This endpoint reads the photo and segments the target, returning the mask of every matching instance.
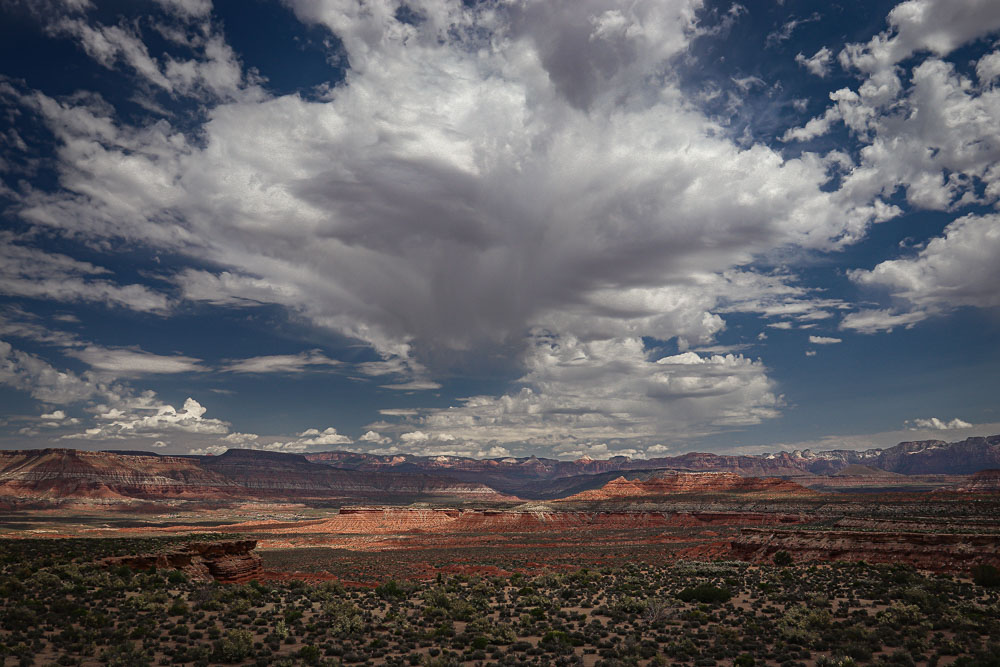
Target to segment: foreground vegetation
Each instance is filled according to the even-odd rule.
[[[795,566],[681,562],[666,566],[637,564],[531,577],[442,577],[425,583],[387,581],[375,588],[347,590],[335,581],[312,585],[296,581],[225,585],[191,580],[179,571],[133,572],[125,567],[106,569],[93,561],[102,554],[149,551],[150,540],[19,540],[0,542],[0,655],[8,665],[353,664],[425,665],[478,664],[628,665],[665,664],[708,666],[915,664],[1000,665],[1000,595],[991,578],[922,574],[907,567],[851,563]]]

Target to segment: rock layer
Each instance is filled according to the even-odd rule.
[[[240,583],[259,578],[263,574],[260,557],[252,551],[257,547],[257,540],[240,540],[242,541],[190,543],[179,550],[163,553],[112,557],[102,561],[107,567],[125,566],[135,570],[147,570],[151,568],[180,570],[192,578],[204,580],[212,579],[225,583]]]
[[[743,477],[734,473],[720,472],[682,473],[664,470],[646,479],[628,479],[623,476],[609,482],[600,488],[581,492],[565,498],[560,501],[610,501],[660,497],[682,494],[708,494],[727,493],[758,494],[767,496],[790,495],[811,495],[816,493],[796,483],[778,478]]]
[[[975,493],[1000,493],[1000,469],[992,469],[979,472],[973,475],[966,481],[956,487],[956,491]]]
[[[220,499],[238,497],[243,490],[236,483],[199,465],[193,458],[150,455],[139,456],[65,449],[45,449],[0,452],[0,495],[10,497],[45,498],[75,498],[110,501],[128,498],[159,499]]]
[[[454,497],[497,501],[517,499],[502,495],[482,483],[462,481],[420,473],[348,471],[310,462],[300,455],[246,450],[231,450],[217,457],[183,457],[136,453],[94,452],[66,449],[0,451],[0,497],[20,500],[81,501],[110,504],[142,500],[232,500],[254,498],[307,498],[355,501],[359,499],[405,501],[426,498]]]
[[[888,563],[905,562],[922,569],[941,571],[959,571],[981,563],[1000,565],[1000,535],[848,531],[774,530],[759,528],[743,528],[738,538],[732,541],[730,546],[733,557],[753,562],[769,562],[777,551],[786,551],[797,561],[859,561]]]

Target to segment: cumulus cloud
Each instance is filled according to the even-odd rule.
[[[574,447],[609,440],[644,440],[667,430],[679,439],[753,423],[775,416],[781,403],[761,363],[736,355],[701,356],[692,352],[650,360],[641,339],[587,341],[538,335],[524,362],[529,372],[520,380],[521,390],[501,397],[477,396],[465,399],[460,405],[444,409],[423,410],[405,420],[412,430],[400,435],[400,441],[407,444],[430,441],[502,444],[527,443],[536,447],[575,443]]]
[[[887,289],[895,297],[910,303],[915,312],[923,313],[944,311],[961,306],[971,306],[988,308],[1000,306],[1000,264],[997,259],[1000,248],[1000,214],[982,215],[967,215],[952,222],[944,230],[943,236],[931,239],[915,256],[882,262],[869,271],[857,269],[848,275],[859,284]]]
[[[58,190],[14,192],[12,213],[36,228],[105,249],[123,241],[170,254],[179,266],[167,279],[182,299],[228,308],[277,305],[307,324],[364,342],[380,360],[355,365],[360,375],[401,391],[431,390],[450,365],[502,358],[525,367],[518,389],[500,396],[470,396],[451,408],[390,414],[409,430],[460,443],[644,440],[662,431],[689,437],[773,418],[782,407],[762,362],[737,355],[684,353],[664,360],[647,359],[644,336],[710,349],[727,313],[750,312],[781,320],[768,326],[806,329],[845,310],[846,303],[799,287],[797,276],[750,271],[754,259],[789,251],[832,251],[863,239],[871,225],[902,213],[886,201],[901,187],[911,206],[943,210],[1000,199],[994,61],[980,60],[976,86],[938,57],[992,29],[993,5],[908,0],[891,12],[888,31],[867,44],[849,45],[840,62],[865,77],[857,90],[836,90],[825,113],[785,135],[787,141],[817,138],[841,121],[865,144],[855,160],[844,153],[786,155],[762,143],[742,142],[685,98],[674,69],[698,34],[699,0],[615,2],[604,0],[478,3],[438,0],[411,3],[421,21],[399,21],[396,2],[287,1],[301,21],[325,28],[342,43],[350,68],[344,80],[318,97],[268,96],[211,23],[211,3],[195,0],[160,0],[175,18],[155,28],[189,58],[152,54],[142,25],[103,25],[75,12],[52,21],[51,31],[72,38],[101,66],[130,73],[149,97],[162,101],[195,100],[202,116],[131,123],[95,94],[59,98],[2,84],[3,95],[42,121],[55,137]],[[97,296],[78,297],[157,312],[173,306],[164,297],[115,285],[99,268],[76,262],[59,282]],[[231,360],[231,372],[298,372],[332,365],[320,352]],[[924,315],[895,309],[850,312],[840,326],[867,332],[914,324]],[[907,86],[895,70],[904,57],[920,50],[937,54],[913,69]],[[818,74],[827,72],[831,52],[822,50],[799,63]],[[130,362],[193,367],[197,358],[154,359]],[[20,295],[41,277],[13,277]],[[778,44],[803,20],[787,22],[775,38]],[[19,356],[11,382],[27,373]],[[34,249],[12,240],[15,255]],[[322,432],[301,439],[346,437]]]
[[[859,162],[844,178],[840,189],[860,202],[902,188],[910,205],[918,208],[947,211],[970,205],[995,203],[1000,197],[1000,104],[1000,92],[990,86],[995,76],[992,54],[983,57],[977,65],[978,85],[941,58],[967,42],[1000,30],[1000,10],[989,0],[961,3],[938,0],[910,0],[895,7],[889,15],[890,30],[865,43],[848,44],[839,56],[842,65],[864,76],[858,88],[842,88],[830,94],[832,105],[801,127],[786,131],[783,141],[806,141],[825,134],[840,121],[863,143]],[[900,78],[907,70],[897,64],[914,53],[930,51],[935,56],[919,60],[909,71],[909,82]]]
[[[809,342],[812,344],[825,345],[841,343],[842,339],[834,337],[827,337],[811,335],[809,337]]]
[[[193,398],[187,398],[180,411],[168,404],[161,403],[150,393],[136,398],[119,407],[111,407],[96,415],[97,425],[80,433],[64,436],[69,439],[112,440],[136,437],[158,439],[165,433],[175,432],[195,434],[226,434],[229,429],[228,423],[217,419],[203,417],[208,410]]]
[[[908,430],[919,430],[923,429],[940,430],[951,430],[973,428],[972,424],[957,418],[947,421],[934,417],[927,419],[919,419],[908,420],[905,425]]]
[[[802,53],[798,53],[795,58],[795,62],[804,67],[813,75],[823,78],[829,73],[832,56],[832,52],[829,48],[824,46],[811,57],[806,57]]]
[[[359,443],[367,443],[370,445],[388,445],[392,443],[392,439],[384,436],[377,432],[372,430],[368,430],[363,435],[358,438]]]
[[[219,454],[230,448],[293,453],[301,453],[311,450],[328,448],[331,446],[352,444],[352,439],[340,433],[333,426],[321,430],[316,428],[307,429],[292,439],[285,439],[278,437],[263,437],[257,434],[241,433],[231,433],[219,439],[218,444],[192,450],[196,454]]]
[[[352,67],[347,81],[323,101],[291,96],[214,107],[196,145],[165,123],[131,129],[98,105],[69,104],[35,94],[30,102],[62,141],[62,163],[73,166],[74,188],[22,200],[21,217],[53,228],[107,238],[127,236],[226,268],[221,271],[183,270],[176,279],[186,297],[219,304],[274,303],[293,309],[316,324],[367,342],[387,359],[448,360],[453,352],[516,344],[532,326],[570,328],[592,317],[608,323],[606,335],[642,334],[645,321],[663,324],[654,334],[671,337],[671,320],[692,331],[686,337],[708,339],[721,325],[711,314],[712,299],[639,318],[608,312],[614,290],[650,290],[650,302],[676,300],[693,268],[709,273],[749,261],[756,252],[791,243],[826,249],[858,237],[878,213],[870,202],[854,204],[824,189],[829,165],[810,155],[788,161],[762,144],[741,149],[680,97],[667,65],[687,47],[698,3],[639,2],[624,10],[604,2],[504,4],[490,11],[451,2],[427,3],[420,25],[400,23],[389,3],[374,3],[364,12],[331,3],[292,2],[300,18],[326,26],[343,40]],[[660,88],[647,85],[658,72]]]
[[[963,44],[982,37],[1000,29],[1000,7],[991,0],[969,0],[958,3],[947,0],[907,0],[894,7],[889,13],[887,18],[890,28],[872,38],[868,43],[847,45],[840,56],[842,62],[866,72],[873,72],[886,69],[917,52],[928,51],[938,56],[945,56]]]
[[[36,355],[16,349],[5,341],[0,341],[0,383],[26,392],[41,402],[53,404],[66,404],[82,401],[93,397],[102,391],[102,387],[90,379],[82,377],[70,371],[61,371]]]

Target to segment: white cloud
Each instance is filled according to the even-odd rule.
[[[241,373],[300,373],[324,367],[337,367],[341,362],[328,357],[317,350],[313,350],[293,355],[269,355],[237,360],[229,360],[223,369],[227,371]]]
[[[870,271],[856,270],[849,274],[852,280],[861,284],[888,289],[894,297],[909,302],[916,312],[930,313],[945,311],[962,306],[993,308],[1000,306],[1000,262],[996,261],[1000,253],[1000,214],[982,215],[968,215],[954,221],[945,228],[943,236],[932,239],[913,257],[882,262]]]
[[[384,436],[373,430],[368,430],[363,435],[358,438],[358,442],[368,443],[376,445],[388,445],[392,443],[392,439]]]
[[[209,446],[190,449],[189,454],[200,456],[215,456],[223,454],[230,448],[226,445],[207,445]]]
[[[1000,91],[990,87],[995,71],[991,55],[984,56],[977,65],[978,86],[942,58],[961,45],[1000,29],[1000,11],[997,4],[988,0],[960,3],[943,0],[910,0],[897,6],[889,15],[891,30],[877,36],[866,44],[849,44],[839,56],[844,68],[854,68],[865,77],[857,89],[843,88],[830,94],[832,105],[802,126],[785,131],[783,141],[806,141],[825,134],[840,121],[862,142],[859,163],[846,171],[839,191],[857,201],[876,201],[902,187],[908,203],[915,208],[948,211],[971,205],[989,205],[1000,200],[1000,98]],[[911,55],[930,51],[935,57],[920,57],[911,69],[897,65]]]
[[[169,374],[189,372],[201,372],[207,370],[200,364],[202,360],[182,355],[160,355],[148,352],[138,348],[107,348],[89,344],[85,348],[68,351],[67,354],[84,362],[97,372],[114,377],[133,377],[150,374]]]
[[[15,349],[8,343],[0,340],[0,383],[26,392],[36,399],[48,404],[65,404],[77,402],[93,397],[101,392],[102,387],[90,379],[79,376],[69,371],[60,371],[38,356]]]
[[[840,324],[840,329],[851,330],[866,334],[872,334],[880,332],[890,332],[899,327],[910,328],[927,317],[925,313],[915,312],[895,312],[885,309],[864,309],[845,315]]]
[[[278,303],[319,325],[367,342],[386,358],[434,361],[494,346],[508,350],[534,325],[580,336],[587,321],[601,322],[606,336],[677,335],[706,344],[723,323],[710,312],[718,296],[682,297],[693,271],[706,275],[748,262],[756,253],[791,244],[827,249],[857,239],[878,211],[867,203],[855,205],[824,189],[829,165],[812,155],[788,161],[762,144],[740,149],[716,125],[685,103],[670,76],[656,90],[647,84],[687,47],[698,3],[638,2],[623,10],[603,2],[502,5],[489,12],[455,2],[428,3],[419,27],[396,21],[389,3],[373,3],[364,13],[345,6],[303,0],[292,5],[302,18],[329,26],[344,42],[351,65],[349,79],[325,100],[307,101],[296,95],[213,107],[196,145],[165,123],[130,129],[97,104],[69,104],[34,94],[30,102],[56,132],[67,174],[61,195],[34,194],[22,202],[21,215],[32,222],[103,239],[124,236],[225,268],[218,272],[184,269],[175,278],[185,297],[220,304]],[[636,316],[608,306],[628,291],[648,291],[649,312]],[[678,302],[676,310],[654,310],[656,300]],[[416,375],[393,384],[432,380]]]
[[[105,407],[103,412],[96,415],[97,425],[80,433],[64,436],[69,439],[109,440],[131,438],[160,438],[164,433],[177,432],[196,434],[224,434],[228,432],[228,423],[217,419],[203,417],[208,410],[191,397],[187,398],[182,408],[178,410],[169,404],[160,403],[151,392],[125,402],[121,407]]]
[[[832,337],[827,337],[811,335],[809,337],[809,342],[812,344],[825,345],[841,343],[843,339]]]
[[[841,121],[866,143],[856,164],[842,152],[787,158],[767,145],[735,142],[727,129],[689,104],[672,68],[698,33],[699,0],[640,0],[625,7],[603,0],[476,4],[439,0],[416,3],[425,20],[414,26],[395,19],[396,2],[288,1],[301,20],[325,26],[342,41],[351,70],[323,99],[265,96],[208,20],[164,28],[160,35],[193,50],[187,62],[151,55],[137,27],[96,25],[74,16],[55,23],[102,65],[134,72],[152,96],[194,97],[204,104],[204,122],[192,129],[168,120],[128,125],[94,94],[58,100],[40,93],[4,92],[43,119],[55,136],[61,191],[19,193],[15,212],[27,223],[101,247],[126,239],[195,264],[169,276],[185,299],[229,307],[276,304],[315,326],[365,342],[382,360],[357,365],[358,372],[400,390],[436,389],[435,374],[467,360],[518,359],[525,363],[524,389],[498,397],[470,397],[452,408],[401,416],[420,432],[461,442],[643,439],[665,430],[687,437],[771,418],[781,407],[762,363],[738,355],[684,356],[659,364],[646,358],[641,338],[676,339],[679,347],[712,345],[727,312],[752,312],[783,319],[768,326],[808,328],[846,305],[796,286],[797,278],[741,270],[758,257],[789,251],[834,250],[864,238],[870,225],[902,212],[885,201],[901,186],[913,206],[947,209],[973,197],[995,202],[997,103],[993,90],[973,86],[938,59],[917,66],[907,89],[893,67],[866,67],[923,49],[938,52],[984,32],[941,3],[906,1],[890,14],[891,33],[847,51],[847,65],[869,74],[857,90],[835,91],[830,110],[785,137],[813,139]],[[863,310],[844,317],[841,327],[866,331],[914,324],[920,314]],[[292,372],[330,364],[284,355],[234,361],[231,370]],[[205,2],[175,2],[194,18],[211,13]],[[89,284],[103,280],[77,266],[78,279]],[[972,8],[991,20],[994,10],[977,0]],[[822,49],[803,63],[830,64]],[[923,21],[912,9],[923,8],[938,22]],[[975,177],[987,185],[979,195],[970,184]],[[984,59],[981,85],[994,72]]]
[[[823,78],[829,73],[832,56],[832,52],[829,48],[824,46],[812,56],[808,58],[801,53],[798,53],[795,58],[795,62],[804,67],[813,75]]]
[[[95,23],[84,17],[68,16],[50,18],[47,28],[52,34],[70,36],[76,39],[86,54],[108,69],[116,69],[123,65],[154,91],[161,91],[173,97],[192,97],[205,100],[235,100],[244,101],[262,99],[263,93],[255,76],[245,74],[235,53],[207,19],[197,24],[172,26],[156,26],[162,34],[176,44],[189,47],[192,53],[190,59],[178,59],[165,55],[159,59],[151,55],[138,25],[125,22],[112,26]],[[211,11],[211,2],[196,0],[156,0],[185,20],[207,18]]]
[[[912,430],[928,429],[937,430],[952,430],[973,428],[972,424],[957,418],[947,421],[934,417],[927,419],[918,419],[908,420],[905,425],[907,429]]]
[[[168,298],[142,285],[118,285],[101,277],[111,273],[107,269],[60,254],[49,253],[37,248],[22,245],[11,232],[0,232],[0,293],[12,296],[66,302],[92,302],[127,308],[142,312],[165,313],[169,307]]]
[[[330,445],[349,444],[353,441],[348,437],[338,433],[336,428],[332,427],[328,427],[321,431],[315,428],[309,429],[299,434],[299,439],[295,440],[293,445],[305,447],[320,445]]]
[[[985,55],[978,61],[976,68],[977,77],[983,86],[991,85],[1000,75],[1000,51],[995,51]]]
[[[234,447],[245,447],[254,443],[259,439],[259,434],[236,432],[225,435],[219,440]]]
[[[813,22],[820,21],[821,17],[817,12],[804,19],[792,18],[785,22],[779,30],[774,31],[767,35],[765,42],[765,47],[773,47],[789,39],[795,30],[801,25]]]
[[[614,439],[643,440],[668,431],[679,440],[736,426],[752,424],[776,415],[780,402],[761,364],[736,355],[703,357],[691,352],[650,361],[640,339],[620,339],[583,342],[578,340],[538,335],[524,362],[529,372],[520,381],[524,389],[501,397],[477,396],[465,399],[460,406],[422,411],[405,422],[412,430],[400,436],[400,442],[409,443],[449,439],[460,442],[501,444],[526,443],[534,447],[574,443],[575,447]]]
[[[418,391],[439,389],[443,386],[435,381],[421,380],[408,381],[410,382],[380,385],[380,387],[390,389],[404,391]]]
[[[186,17],[206,17],[212,12],[212,0],[156,0],[156,2],[168,10],[176,12]]]
[[[805,356],[807,357],[811,357],[816,356],[817,352],[814,350],[806,350],[805,352]]]
[[[40,415],[40,418],[44,420],[59,421],[66,419],[66,413],[62,410],[56,410],[52,412]]]
[[[917,52],[928,51],[938,56],[946,56],[961,45],[1000,30],[1000,7],[992,0],[965,0],[959,3],[948,0],[907,0],[894,7],[886,17],[891,29],[874,37],[866,44],[848,44],[840,57],[842,62],[866,72],[873,72],[888,68]]]

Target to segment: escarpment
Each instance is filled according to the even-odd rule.
[[[133,570],[166,569],[175,569],[183,572],[194,579],[207,580],[213,579],[224,583],[242,583],[262,576],[261,558],[253,551],[257,545],[257,540],[242,540],[221,542],[192,542],[177,550],[161,553],[110,557],[101,562],[108,567],[125,566]]]
[[[125,504],[140,500],[194,500],[227,501],[255,498],[331,499],[344,500],[360,499],[406,501],[424,498],[455,498],[500,501],[517,499],[500,494],[487,485],[420,473],[390,472],[364,472],[339,469],[309,461],[300,455],[252,450],[229,450],[224,455],[195,457],[161,456],[151,453],[92,452],[68,449],[47,449],[0,452],[0,497],[24,501]]]
[[[967,480],[956,487],[956,491],[972,493],[1000,493],[1000,469],[989,469],[977,473],[973,475]]]
[[[755,562],[769,562],[778,551],[786,551],[798,562],[817,561],[859,561],[885,563],[909,563],[920,569],[940,571],[960,571],[981,563],[1000,565],[1000,534],[971,534],[818,530],[743,528],[740,534],[730,545],[732,555],[740,559]]]
[[[609,482],[600,488],[584,491],[561,499],[561,501],[610,501],[662,497],[683,494],[712,494],[721,493],[758,494],[764,496],[812,495],[816,493],[796,483],[778,478],[743,477],[734,473],[722,472],[708,472],[690,473],[670,471],[660,471],[646,478],[628,479],[623,476]]]

